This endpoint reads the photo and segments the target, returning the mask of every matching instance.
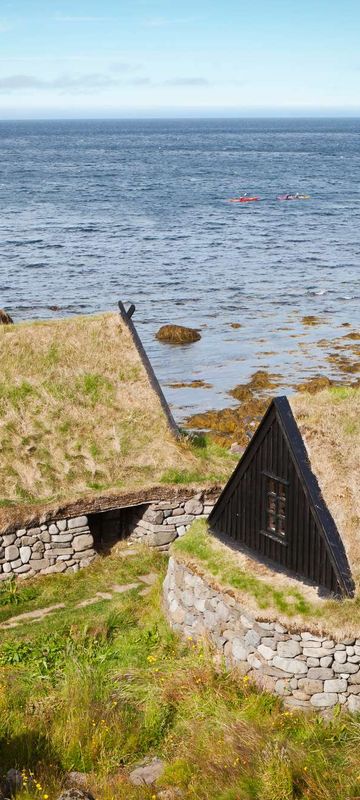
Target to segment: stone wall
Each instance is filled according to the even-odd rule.
[[[351,638],[338,641],[326,636],[317,636],[305,629],[293,633],[276,621],[264,622],[238,603],[229,593],[217,590],[183,563],[171,557],[164,585],[164,600],[171,626],[188,637],[207,636],[223,656],[228,667],[236,667],[262,688],[281,696],[287,706],[308,709],[328,709],[339,704],[351,711],[360,711],[360,638]]]
[[[5,580],[13,575],[20,577],[32,577],[37,574],[48,574],[60,572],[75,572],[80,568],[88,566],[97,554],[98,549],[105,551],[106,545],[110,546],[120,539],[126,539],[131,542],[143,543],[163,551],[168,550],[170,543],[176,538],[184,534],[194,519],[207,517],[215,502],[214,492],[199,493],[192,497],[187,493],[186,499],[169,500],[107,511],[91,515],[56,520],[30,527],[9,531],[0,536],[0,581]],[[103,517],[100,526],[98,517]]]
[[[201,492],[189,499],[181,501],[177,500],[173,502],[169,501],[159,502],[149,505],[146,509],[139,507],[136,511],[135,525],[130,536],[130,540],[144,543],[161,550],[168,551],[171,542],[185,534],[192,522],[196,519],[207,518],[216,502],[213,494],[207,495]]]
[[[88,518],[84,516],[74,518],[63,519],[36,527],[19,529],[14,532],[0,536],[0,580],[8,579],[11,575],[26,577],[31,577],[37,574],[48,574],[60,572],[76,572],[80,567],[88,566],[96,555],[93,538],[88,525]]]

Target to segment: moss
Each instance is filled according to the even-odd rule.
[[[263,392],[276,389],[278,384],[277,380],[280,376],[271,374],[264,370],[257,370],[251,377],[248,383],[244,384],[240,384],[230,391],[229,394],[236,399],[241,400],[241,401],[250,399],[251,396],[255,394],[259,395]]]
[[[312,326],[319,325],[323,323],[323,319],[317,316],[313,315],[306,315],[302,317],[301,321],[304,325],[308,326]]]
[[[251,436],[255,431],[266,410],[269,403],[269,399],[256,399],[252,398],[237,407],[201,413],[194,415],[188,419],[186,424],[191,428],[202,430],[207,430],[216,443],[225,447],[235,442],[245,447],[248,443]]]
[[[296,390],[300,392],[306,392],[310,394],[315,394],[321,391],[325,388],[333,387],[334,381],[325,376],[320,375],[314,376],[299,384],[295,386]]]
[[[354,331],[350,333],[345,335],[344,335],[343,339],[358,341],[360,340],[360,333]]]
[[[191,416],[186,422],[188,427],[200,430],[208,430],[213,439],[220,445],[225,446],[235,442],[244,447],[248,444],[249,440],[255,431],[262,417],[266,410],[272,395],[277,386],[278,375],[271,374],[264,370],[257,370],[251,377],[248,383],[238,385],[228,393],[242,403],[238,407],[219,410],[213,410]]]
[[[346,374],[355,374],[360,372],[360,353],[355,349],[355,353],[350,356],[343,352],[335,352],[331,353],[328,357],[328,361],[336,366],[339,371]]]
[[[201,340],[201,335],[197,329],[190,328],[183,326],[169,324],[161,327],[156,334],[156,338],[160,341],[166,342],[172,344],[188,344]]]
[[[167,384],[170,388],[178,389],[179,388],[212,388],[212,384],[207,383],[199,378],[198,380],[194,380],[189,382],[175,382]]]

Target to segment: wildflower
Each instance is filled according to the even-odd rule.
[[[48,794],[44,794],[43,796],[43,800],[48,800],[49,796]]]

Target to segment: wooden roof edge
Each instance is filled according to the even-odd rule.
[[[156,375],[132,319],[132,317],[136,309],[132,303],[127,311],[122,301],[118,301],[118,305],[121,319],[129,331],[140,358],[149,380],[152,389],[157,396],[171,432],[177,439],[181,436],[179,428],[176,423]]]
[[[323,496],[316,476],[312,470],[308,453],[303,438],[288,400],[286,396],[279,396],[272,401],[275,408],[282,428],[299,474],[303,487],[307,494],[309,501],[325,539],[334,570],[337,576],[340,586],[345,594],[350,597],[354,596],[355,586],[345,548],[339,530]]]

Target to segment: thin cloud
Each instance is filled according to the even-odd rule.
[[[115,18],[111,17],[93,16],[64,16],[58,15],[54,18],[56,22],[75,23],[93,23],[102,22],[115,21]]]
[[[9,91],[21,89],[26,89],[43,88],[44,82],[40,79],[33,76],[21,75],[12,75],[0,79],[0,91],[4,90]]]
[[[161,28],[170,26],[185,25],[190,25],[201,21],[203,20],[199,17],[170,18],[161,16],[157,17],[152,17],[146,18],[143,22],[143,26],[151,28]]]
[[[61,75],[55,78],[46,80],[35,76],[20,74],[12,75],[0,78],[0,92],[5,92],[35,90],[54,90],[62,92],[75,93],[87,93],[114,87],[119,87],[127,85],[145,85],[149,82],[149,78],[137,78],[130,80],[121,80],[102,73],[91,73],[80,75]]]
[[[135,72],[142,68],[141,64],[132,64],[125,62],[114,62],[108,66],[111,72],[119,73],[128,72]]]
[[[209,86],[210,82],[205,78],[199,77],[193,76],[195,77],[180,77],[171,79],[164,81],[163,85],[176,87],[177,86]]]

